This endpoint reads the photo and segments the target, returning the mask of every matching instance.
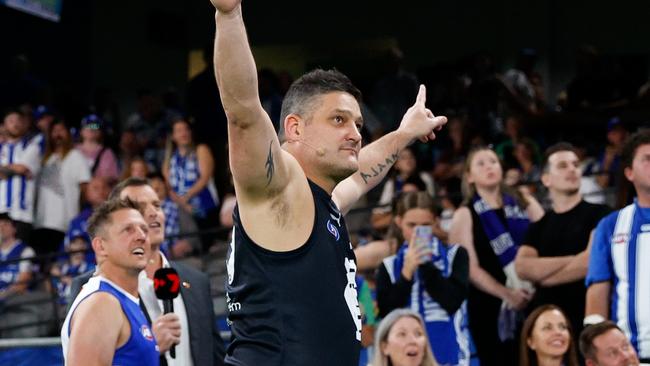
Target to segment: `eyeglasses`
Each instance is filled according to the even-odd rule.
[[[90,123],[85,125],[84,124],[83,128],[86,128],[94,130],[100,130],[101,128],[101,126],[97,123]]]

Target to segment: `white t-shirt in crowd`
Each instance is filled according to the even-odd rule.
[[[69,151],[64,160],[57,154],[52,154],[41,169],[34,226],[36,228],[45,228],[65,232],[71,220],[79,214],[80,184],[89,181],[91,177],[89,169],[82,154],[74,149]]]
[[[8,213],[12,219],[27,223],[33,223],[34,209],[35,179],[39,172],[41,158],[39,145],[32,143],[27,137],[17,141],[0,144],[0,166],[4,167],[11,164],[17,164],[22,165],[28,168],[30,172],[29,176],[15,174],[5,179],[0,179],[0,213]]]

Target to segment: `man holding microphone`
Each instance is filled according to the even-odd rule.
[[[63,351],[66,365],[100,365],[117,364],[125,366],[134,365],[159,365],[159,353],[150,325],[139,307],[138,288],[138,275],[146,266],[150,256],[151,247],[148,235],[148,227],[136,204],[129,200],[113,200],[106,202],[97,208],[89,220],[88,227],[98,264],[98,274],[90,279],[73,303],[66,317],[61,332]]]
[[[109,200],[128,198],[138,203],[143,211],[143,215],[148,227],[151,244],[151,255],[144,270],[139,273],[138,289],[140,296],[140,306],[151,321],[153,332],[160,349],[160,364],[185,366],[198,365],[222,365],[225,352],[223,342],[217,329],[210,294],[210,287],[207,275],[187,266],[174,262],[170,262],[159,249],[161,244],[165,239],[165,218],[159,198],[145,179],[130,178],[118,184],[110,194]],[[181,281],[180,294],[172,300],[174,313],[163,314],[163,306],[156,296],[153,281],[155,272],[160,269],[172,267],[177,271]],[[93,274],[87,273],[74,279],[70,289],[71,297],[75,296]],[[172,357],[170,350],[175,344],[175,357]]]

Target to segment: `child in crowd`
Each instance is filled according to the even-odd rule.
[[[59,296],[59,302],[66,305],[68,296],[70,289],[70,285],[73,278],[94,269],[95,265],[94,261],[89,260],[86,253],[89,249],[88,237],[86,233],[81,231],[75,231],[70,234],[69,244],[67,246],[65,259],[53,265],[50,271],[50,274]]]

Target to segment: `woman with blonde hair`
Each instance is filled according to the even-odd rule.
[[[418,313],[408,309],[395,309],[386,316],[380,323],[376,331],[374,349],[374,357],[371,366],[436,366],[437,364],[434,358],[425,329],[423,320]]]
[[[466,201],[454,213],[448,242],[461,244],[468,251],[470,266],[470,288],[468,300],[469,329],[482,365],[516,366],[517,332],[522,316],[521,311],[531,299],[534,289],[530,283],[519,279],[514,269],[514,259],[530,222],[539,220],[544,212],[540,205],[532,196],[508,190],[503,183],[503,171],[501,163],[495,152],[487,147],[478,147],[469,152],[465,165],[463,176],[463,193]]]

